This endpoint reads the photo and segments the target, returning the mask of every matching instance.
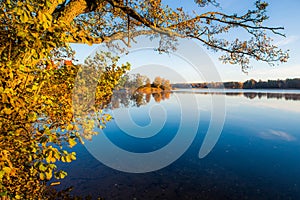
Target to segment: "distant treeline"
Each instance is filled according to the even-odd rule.
[[[244,82],[221,82],[201,83],[182,83],[172,84],[173,89],[174,88],[216,88],[237,89],[300,89],[300,78],[297,78],[293,79],[280,80],[256,81],[252,79],[251,79]]]

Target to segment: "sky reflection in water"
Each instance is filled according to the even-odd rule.
[[[115,100],[116,110],[129,106],[129,110],[132,121],[141,127],[149,125],[151,118],[166,118],[159,133],[149,137],[138,138],[121,131],[115,121],[109,123],[103,133],[116,145],[126,150],[139,153],[158,150],[168,144],[175,137],[181,118],[181,107],[178,102],[178,97],[184,94],[186,102],[181,103],[189,104],[188,99],[195,98],[199,106],[188,109],[197,109],[200,114],[198,132],[191,146],[178,160],[167,167],[157,171],[141,174],[124,173],[110,168],[97,161],[82,145],[75,147],[79,158],[73,163],[62,166],[69,174],[59,187],[63,188],[73,185],[75,194],[84,195],[92,194],[94,198],[99,196],[109,199],[218,199],[300,199],[300,92],[290,91],[286,95],[279,91],[262,91],[258,94],[252,92],[238,91],[234,93],[221,93],[217,90],[211,95],[199,90],[179,90],[163,100],[143,97],[145,102],[137,107],[137,103],[130,102],[125,105]],[[204,159],[199,159],[198,154],[210,122],[211,112],[211,99],[212,95],[226,95],[226,120],[221,136],[212,151]],[[97,142],[97,135],[92,142]],[[101,151],[100,145],[97,150]]]

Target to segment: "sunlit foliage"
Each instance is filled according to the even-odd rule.
[[[271,44],[272,40],[268,37],[267,32],[281,35],[279,27],[267,27],[262,24],[267,18],[266,13],[267,3],[256,0],[254,8],[241,15],[233,14],[227,14],[217,11],[189,14],[180,7],[174,8],[165,5],[159,0],[129,0],[123,1],[101,0],[2,0],[0,3],[0,133],[0,195],[13,199],[45,199],[45,181],[55,177],[59,179],[64,177],[66,173],[56,168],[56,161],[70,162],[76,158],[75,153],[69,152],[62,147],[67,146],[73,147],[81,138],[82,128],[84,137],[89,139],[93,133],[93,129],[96,125],[103,128],[110,116],[101,113],[101,103],[111,95],[114,87],[124,72],[129,69],[129,65],[117,66],[117,58],[109,54],[97,55],[82,66],[72,65],[74,54],[69,45],[71,43],[106,43],[110,47],[118,47],[111,41],[122,40],[128,47],[135,36],[150,35],[161,39],[158,50],[162,52],[176,49],[176,38],[195,38],[211,49],[226,53],[220,58],[225,62],[240,64],[243,70],[247,69],[251,58],[271,63],[275,61],[285,62],[289,55]],[[75,110],[72,106],[73,101],[90,101],[89,89],[83,80],[97,81],[96,89],[93,93],[96,106],[85,104]],[[225,33],[238,28],[244,30],[250,37],[245,40],[238,39],[231,41],[223,37]],[[197,6],[204,7],[212,3],[218,11],[219,4],[214,0],[190,1]],[[91,79],[76,79],[78,74],[82,73]],[[75,88],[77,92],[75,97],[71,94]]]
[[[68,45],[69,39],[81,41],[85,38],[73,29],[62,21],[55,21],[52,15],[46,12],[51,8],[50,2],[38,1],[7,1],[1,4],[1,58],[0,89],[1,93],[0,116],[0,150],[0,194],[14,199],[46,199],[45,194],[46,190],[45,183],[53,177],[60,179],[65,177],[67,173],[56,168],[55,162],[70,162],[76,159],[76,153],[68,151],[63,147],[72,147],[84,137],[94,134],[93,129],[97,126],[103,128],[105,124],[111,117],[105,113],[95,114],[99,111],[96,104],[93,108],[94,114],[89,110],[80,109],[81,112],[91,113],[88,119],[76,119],[72,103],[76,99],[72,93],[78,72],[87,69],[91,72],[87,80],[97,80],[97,89],[95,93],[96,102],[101,102],[109,96],[123,73],[129,69],[129,64],[117,66],[118,58],[108,54],[98,54],[87,63],[82,65],[72,65],[73,53]],[[77,84],[80,92],[85,93],[86,85]],[[93,122],[88,124],[85,120],[89,120]],[[86,116],[81,113],[77,116]],[[81,129],[86,130],[81,133]]]

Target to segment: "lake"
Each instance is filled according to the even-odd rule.
[[[77,145],[74,149],[77,153],[77,160],[69,164],[59,164],[62,168],[68,172],[68,176],[60,184],[59,189],[74,186],[73,194],[84,196],[90,195],[94,198],[101,197],[105,199],[137,199],[199,199],[203,200],[244,199],[262,200],[271,199],[300,199],[300,91],[294,90],[222,90],[180,89],[169,94],[139,95],[125,99],[124,95],[115,95],[107,112],[111,113],[114,118],[100,134],[93,137],[91,141],[85,140],[85,146]]]

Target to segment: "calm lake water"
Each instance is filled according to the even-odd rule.
[[[262,90],[257,91],[253,90],[212,90],[214,91],[185,89],[175,91],[171,94],[159,96],[136,96],[126,100],[116,96],[111,105],[114,109],[110,113],[117,119],[118,116],[125,116],[128,121],[127,115],[120,115],[121,111],[128,111],[131,121],[137,129],[146,130],[139,132],[132,129],[135,135],[130,135],[130,123],[125,131],[120,128],[120,118],[109,122],[103,132],[93,137],[92,141],[86,141],[86,147],[78,144],[74,149],[77,153],[77,160],[69,164],[62,164],[61,167],[68,172],[68,177],[61,181],[60,189],[74,186],[73,193],[82,196],[90,195],[94,198],[101,197],[109,200],[122,199],[126,200],[133,199],[193,199],[210,200],[237,199],[269,200],[280,199],[300,199],[300,91]],[[146,173],[131,173],[115,170],[103,164],[93,156],[98,152],[105,151],[100,144],[104,137],[108,138],[113,144],[129,152],[134,152],[138,154],[156,151],[171,143],[176,137],[180,126],[185,126],[183,130],[186,137],[190,137],[192,131],[197,130],[191,144],[176,161],[161,169]],[[217,125],[222,125],[222,116],[225,116],[224,125],[216,143],[204,158],[199,159],[199,152],[213,119]],[[158,128],[148,125],[152,123],[157,123]],[[151,135],[151,130],[156,133]],[[183,138],[182,143],[186,142]],[[160,159],[164,159],[163,155]]]

